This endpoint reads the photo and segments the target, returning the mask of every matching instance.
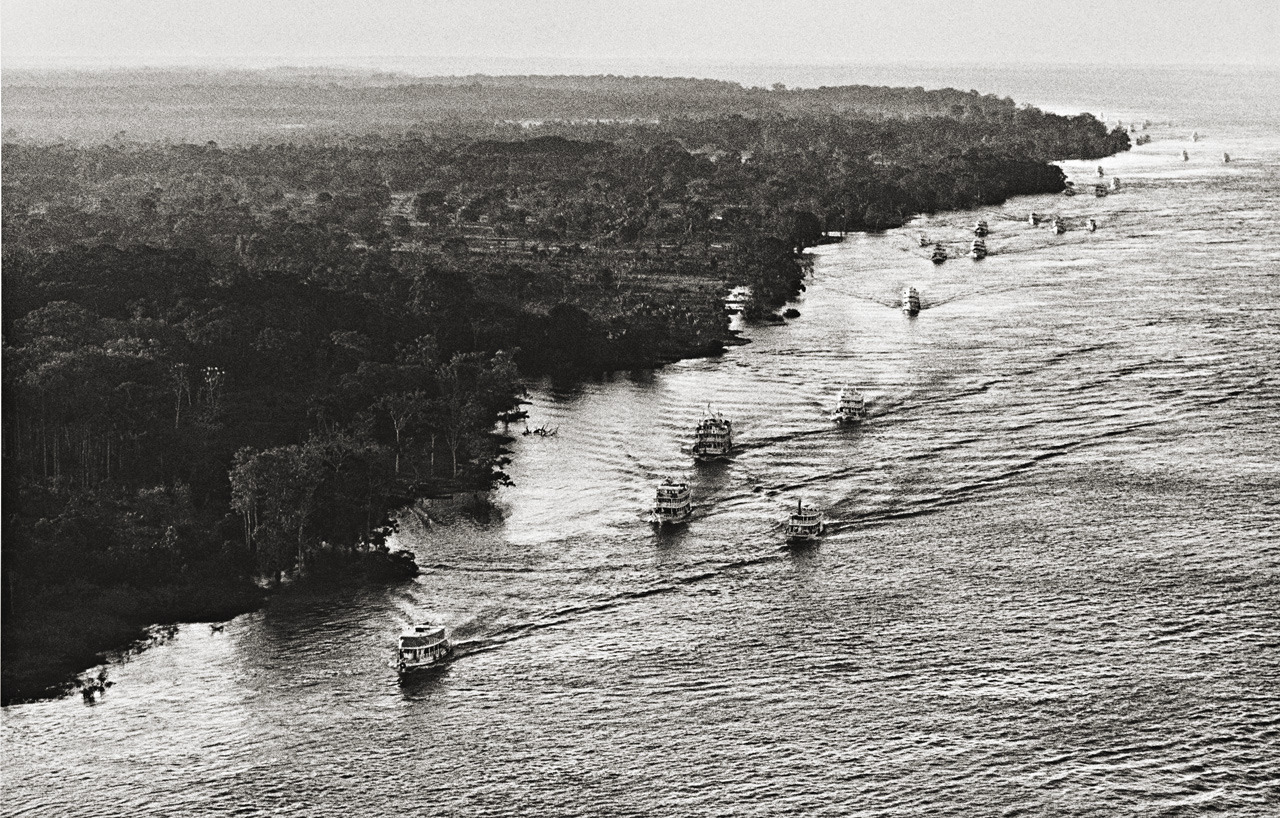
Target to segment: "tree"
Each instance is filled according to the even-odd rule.
[[[305,549],[305,536],[314,498],[322,477],[319,453],[313,445],[290,445],[259,451],[245,448],[236,453],[234,465],[230,473],[232,508],[242,516],[247,544],[262,572],[274,576],[277,585],[284,571],[291,570]]]

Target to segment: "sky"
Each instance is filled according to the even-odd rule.
[[[0,0],[0,59],[5,67],[61,65],[83,67],[159,65],[353,65],[423,71],[448,67],[451,73],[488,72],[519,64],[599,70],[615,66],[637,72],[651,65],[656,73],[666,64],[733,63],[765,64],[948,63],[1028,64],[1049,63],[1280,65],[1280,0],[967,0],[607,0],[346,0]]]

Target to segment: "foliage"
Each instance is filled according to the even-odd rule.
[[[516,408],[523,376],[643,366],[718,351],[731,340],[722,298],[731,286],[751,287],[750,318],[771,314],[802,287],[806,249],[835,231],[883,229],[922,211],[997,203],[1012,195],[1060,190],[1064,177],[1047,159],[1102,156],[1128,146],[1091,117],[1060,117],[973,92],[908,89],[746,89],[731,83],[633,78],[495,78],[402,85],[255,84],[254,75],[229,75],[178,91],[161,75],[121,93],[155,101],[146,117],[211,104],[207,133],[247,94],[276,100],[284,87],[306,86],[318,100],[348,100],[370,115],[366,135],[233,144],[137,143],[115,138],[87,145],[8,141],[3,152],[5,628],[26,638],[79,591],[115,623],[94,638],[191,612],[174,588],[237,587],[382,546],[394,507],[417,494],[505,481],[494,419]],[[101,86],[79,75],[50,80],[6,78],[6,116],[22,131],[49,92],[72,105]],[[391,130],[392,99],[422,101],[416,115],[438,118]],[[153,602],[105,612],[130,593]]]

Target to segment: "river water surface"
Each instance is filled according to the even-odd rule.
[[[721,357],[534,392],[530,423],[560,428],[556,437],[516,437],[512,478],[491,521],[403,531],[425,573],[394,588],[287,595],[215,632],[201,624],[108,669],[116,685],[92,707],[77,698],[12,706],[3,711],[5,815],[620,815],[687,814],[970,815],[1275,814],[1280,808],[1280,508],[1280,139],[1275,128],[1199,121],[1152,128],[1153,143],[1100,164],[1122,182],[1114,195],[1022,198],[995,209],[931,216],[904,229],[821,247],[796,321],[745,330],[752,342]],[[462,643],[457,660],[436,674],[403,686],[386,663],[400,627],[422,616],[448,623]],[[688,527],[658,536],[642,519],[657,481],[670,473],[690,476],[698,509]],[[739,448],[729,463],[694,468],[688,453],[692,427],[709,404],[734,420]],[[781,547],[780,524],[798,498],[823,506],[835,525],[821,545],[793,552]],[[976,218],[989,220],[991,257],[931,265],[915,241],[920,232],[960,253]],[[869,417],[860,428],[835,428],[825,416],[845,383],[868,396]],[[917,285],[926,309],[909,319],[897,307],[902,286]],[[1065,216],[1067,234],[1027,224],[1029,210]],[[1092,184],[1097,163],[1065,163],[1073,180]]]

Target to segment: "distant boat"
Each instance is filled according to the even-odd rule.
[[[1064,221],[1059,217],[1055,217],[1052,224],[1054,233],[1060,235],[1066,232],[1066,227]]]
[[[1187,151],[1183,149],[1182,154],[1182,158],[1184,162],[1189,160],[1189,155]]]
[[[785,529],[786,542],[793,544],[803,544],[816,542],[825,531],[825,520],[822,512],[814,508],[805,506],[802,500],[798,500],[796,510],[790,516]]]
[[[1068,196],[1075,196],[1078,192],[1074,186],[1069,183],[1063,190],[1063,195]]]
[[[981,260],[987,256],[987,250],[984,239],[976,238],[972,241],[969,253],[970,257],[976,260]]]
[[[399,636],[394,666],[402,675],[434,666],[446,661],[454,653],[454,647],[444,627],[425,623],[414,625]]]
[[[1101,177],[1105,176],[1103,167],[1099,165],[1096,170],[1096,176]]]
[[[976,237],[986,237],[989,233],[989,228],[986,220],[978,220],[975,225],[973,232]]]
[[[1100,198],[1104,197],[1108,195],[1108,191],[1105,185],[1096,185],[1094,188],[1094,193],[1095,197]]]
[[[712,460],[726,457],[732,450],[732,424],[728,419],[724,418],[718,413],[713,414],[709,413],[698,424],[695,430],[695,441],[693,445],[693,454],[697,460]]]
[[[652,521],[659,526],[679,524],[685,522],[690,518],[692,511],[690,486],[686,483],[667,478],[657,488],[655,504],[652,513]]]
[[[1230,158],[1229,153],[1225,152],[1223,154],[1223,160],[1224,164],[1226,163],[1230,163],[1231,159]]]
[[[1096,219],[1090,218],[1088,221],[1088,231],[1093,232],[1097,230],[1097,223]]]
[[[909,315],[917,315],[920,311],[920,300],[918,292],[915,287],[909,286],[903,289],[902,300],[902,308],[905,313]]]
[[[1041,217],[1033,211],[1029,214],[1028,223],[1033,226],[1038,225]]]
[[[1193,143],[1198,142],[1199,138],[1199,136],[1198,132],[1193,131],[1192,138]]]
[[[832,419],[839,424],[852,424],[860,422],[865,416],[865,403],[863,395],[852,387],[845,386],[839,393],[836,407],[832,414]]]
[[[947,255],[946,250],[941,243],[936,243],[931,254],[931,261],[935,264],[943,264],[947,259]]]
[[[930,241],[925,234],[920,234],[918,239],[920,248],[929,247]]]
[[[1119,190],[1120,186],[1120,181],[1119,177],[1113,177],[1110,183],[1110,187],[1112,191]]]

